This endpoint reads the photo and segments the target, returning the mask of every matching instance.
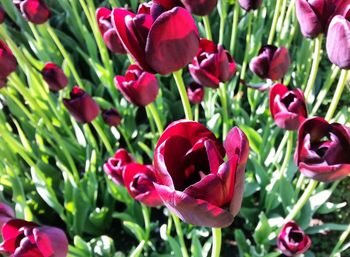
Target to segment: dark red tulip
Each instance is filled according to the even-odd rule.
[[[336,15],[332,20],[329,26],[328,31],[326,45],[327,53],[330,61],[336,65],[343,69],[350,69],[350,10],[345,17],[340,15]]]
[[[110,126],[116,126],[120,125],[122,119],[120,114],[119,113],[116,109],[112,108],[113,109],[104,110],[102,111],[102,115],[104,122]]]
[[[337,123],[330,124],[321,117],[306,119],[299,128],[298,135],[297,148],[295,154],[295,160],[301,172],[307,177],[324,182],[329,182],[344,178],[350,173],[350,160],[349,156],[350,148],[350,128]]]
[[[229,226],[240,209],[244,187],[245,167],[249,152],[249,143],[244,133],[238,128],[231,129],[223,145],[218,141],[213,133],[200,123],[186,120],[180,120],[170,124],[161,136],[157,144],[154,154],[154,163],[157,181],[155,187],[165,205],[182,220],[188,223],[200,226],[217,227],[224,227]],[[223,161],[226,153],[227,161]]]
[[[270,111],[273,118],[275,122],[280,128],[288,130],[297,130],[302,122],[307,118],[307,110],[304,95],[301,89],[296,89],[290,90],[282,84],[276,84],[271,88],[270,93]]]
[[[64,88],[68,85],[68,79],[60,67],[53,63],[46,63],[41,73],[42,73],[44,79],[47,83],[51,91],[56,92]]]
[[[77,86],[75,86],[70,93],[70,95],[71,99],[63,98],[63,102],[65,106],[71,114],[78,122],[83,123],[88,123],[94,120],[98,115],[100,110],[98,105],[93,98],[89,95],[83,90]]]
[[[175,7],[179,6],[183,6],[182,2],[179,0],[154,0],[153,2],[158,4],[162,6],[167,10],[169,10]]]
[[[204,90],[203,86],[200,85],[200,84],[193,82],[187,87],[187,93],[189,100],[192,104],[198,104],[203,100],[205,91]]]
[[[279,79],[283,78],[288,71],[290,64],[290,59],[288,51],[285,47],[276,48],[278,47],[271,45],[266,45],[261,48],[258,55],[252,59],[250,63],[250,67],[251,71],[263,79],[279,80]]]
[[[182,2],[186,8],[187,9],[192,13],[196,15],[203,16],[209,15],[213,10],[216,7],[218,0],[182,0]]]
[[[156,77],[154,74],[143,71],[137,64],[131,64],[126,72],[125,76],[115,76],[115,83],[117,87],[129,102],[139,106],[145,106],[153,102],[156,98],[158,94],[159,88],[158,82]]]
[[[247,11],[254,10],[258,9],[261,5],[262,4],[262,0],[239,0],[239,4],[241,8]]]
[[[96,11],[96,17],[98,24],[100,32],[102,35],[104,41],[109,50],[115,53],[125,54],[126,52],[122,43],[119,38],[117,33],[112,24],[111,17],[111,15],[112,11],[106,8],[102,7],[103,8],[98,8]]]
[[[7,78],[10,74],[16,70],[17,66],[17,62],[15,57],[12,52],[9,48],[4,42],[0,40],[0,88],[1,88],[5,85]]]
[[[18,219],[12,219],[3,225],[2,232],[3,241],[0,245],[0,253],[7,254],[14,257],[49,257],[66,257],[68,253],[68,241],[63,231],[57,228],[48,226],[39,226],[38,224]]]
[[[4,203],[0,203],[0,228],[2,228],[3,224],[4,224],[11,219],[15,218],[15,214],[12,208],[6,204]]]
[[[25,19],[35,24],[42,24],[46,22],[50,17],[51,13],[44,0],[12,0],[15,5],[20,11]]]
[[[325,33],[327,29],[329,22],[333,15],[336,8],[337,0],[296,0],[296,14],[298,19],[302,34],[306,37],[313,38],[317,36],[321,33]]]
[[[189,66],[189,70],[194,80],[201,85],[206,87],[217,88],[220,82],[224,82],[228,81],[232,78],[235,73],[236,69],[236,65],[231,55],[220,45],[217,46],[214,42],[206,39],[201,39],[198,53]]]
[[[126,165],[134,162],[134,159],[131,154],[127,152],[128,151],[122,148],[116,151],[113,157],[109,158],[108,161],[104,164],[103,168],[106,174],[109,175],[114,182],[119,185],[124,185],[122,175]]]
[[[127,165],[126,164],[123,174],[123,180],[126,187],[130,195],[136,200],[141,202],[146,205],[153,207],[157,206],[162,205],[162,201],[159,196],[153,184],[156,180],[154,172],[153,166],[149,165],[144,165],[136,163],[132,163]]]
[[[168,74],[184,67],[190,62],[197,52],[199,43],[199,34],[194,20],[188,11],[181,7],[175,7],[153,16],[151,13],[143,13],[135,14],[122,8],[117,8],[112,11],[112,22],[116,30],[128,53],[134,58],[136,62],[143,70],[153,73]]]
[[[311,245],[311,240],[308,235],[306,235],[304,231],[293,221],[289,221],[291,222],[286,223],[282,229],[282,230],[278,236],[277,241],[277,245],[278,247],[284,255],[289,256],[296,256],[303,253],[307,251]]]
[[[6,14],[5,11],[1,5],[0,6],[0,24],[2,24],[4,22]]]

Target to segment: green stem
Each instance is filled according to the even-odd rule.
[[[233,16],[232,25],[231,39],[230,44],[230,52],[233,56],[234,55],[236,42],[237,40],[238,23],[240,11],[240,7],[238,1],[238,0],[235,3]]]
[[[280,179],[282,178],[288,166],[292,152],[293,146],[293,133],[290,131],[286,132],[287,135],[288,133],[288,139],[286,152],[284,160],[280,169],[279,178]]]
[[[178,236],[181,249],[182,255],[182,257],[189,257],[185,243],[183,234],[180,221],[178,217],[174,214],[171,214],[175,225],[176,231]]]
[[[341,235],[336,245],[331,253],[330,257],[334,257],[339,256],[341,255],[337,255],[340,251],[340,249],[343,244],[348,236],[349,236],[350,232],[350,223],[347,228]]]
[[[144,241],[147,242],[149,240],[150,232],[150,209],[146,206],[142,204],[142,212],[144,220],[145,230],[146,234],[145,235]]]
[[[320,34],[315,40],[315,46],[313,56],[313,60],[311,70],[305,91],[305,96],[306,100],[308,100],[312,91],[312,90],[314,87],[315,82],[321,57],[322,44],[323,38],[323,34]]]
[[[180,95],[183,107],[185,114],[186,119],[191,120],[193,120],[192,110],[191,109],[190,103],[188,98],[186,90],[182,76],[182,69],[179,70],[173,73],[174,78],[177,85],[178,90]]]
[[[333,116],[335,112],[340,99],[346,84],[347,79],[348,75],[348,71],[346,70],[342,70],[340,75],[339,80],[337,85],[336,90],[333,97],[325,118],[325,119],[329,121]]]
[[[246,71],[248,63],[249,54],[250,48],[251,35],[252,25],[253,14],[254,13],[250,12],[246,15],[248,15],[248,25],[246,37],[246,42],[245,46],[246,46],[244,57],[240,73],[240,79],[243,80],[245,79]],[[242,84],[240,82],[240,89],[242,88]]]
[[[219,40],[218,44],[223,45],[224,34],[226,18],[227,14],[225,13],[222,13],[222,15],[220,17],[219,35]],[[225,1],[222,1],[222,4],[226,5]],[[222,10],[222,12],[223,12],[226,10]],[[226,9],[225,7],[224,9]]]
[[[222,106],[223,124],[223,139],[225,139],[227,135],[229,128],[228,108],[227,103],[226,85],[226,83],[220,83],[219,92],[219,94]]]
[[[199,104],[197,104],[194,106],[195,116],[194,114],[195,118],[194,117],[195,121],[197,121],[198,123],[199,119]]]
[[[212,228],[213,240],[213,244],[211,257],[220,257],[221,247],[222,241],[222,237],[221,228]]]
[[[102,141],[105,146],[107,150],[110,155],[113,155],[113,149],[107,137],[107,136],[104,131],[99,124],[96,119],[93,122],[92,120],[92,124],[96,130],[99,136],[102,140]]]
[[[123,137],[126,143],[127,147],[132,154],[135,155],[135,152],[131,144],[129,139],[126,135],[125,131],[124,130],[121,126],[118,126],[118,130],[119,132]]]
[[[151,113],[157,127],[159,134],[162,134],[163,132],[163,126],[158,112],[157,108],[156,108],[154,103],[151,103],[146,106],[146,107],[150,112]]]
[[[277,0],[276,5],[276,7],[274,9],[274,15],[271,27],[270,32],[268,39],[268,43],[269,45],[273,43],[273,41],[275,34],[277,24],[281,7],[282,4],[282,0]]]
[[[171,233],[172,227],[172,217],[169,213],[167,225],[166,235],[167,233],[168,237]]]
[[[90,124],[88,123],[86,124],[83,125],[83,126],[85,134],[85,135],[88,139],[88,140],[92,146],[92,147],[98,151],[98,145],[90,128]]]
[[[203,16],[203,21],[206,33],[207,38],[208,40],[212,40],[212,34],[211,30],[210,21],[208,16]]]
[[[296,199],[299,195],[300,191],[305,179],[304,175],[301,172],[298,179],[299,180],[297,180],[295,193]]]
[[[143,249],[146,242],[145,240],[142,240],[139,244],[133,251],[130,255],[130,257],[139,257],[141,254]]]

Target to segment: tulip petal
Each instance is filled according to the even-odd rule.
[[[239,157],[239,163],[245,165],[248,159],[249,151],[249,142],[246,136],[243,131],[236,127],[233,127],[229,132],[224,142],[224,148],[225,148],[228,159],[229,160],[235,156],[236,155],[240,156]]]
[[[28,239],[30,238],[25,238],[21,240],[20,245],[16,250],[11,257],[49,257],[51,256],[43,255],[42,254],[35,244],[31,243],[32,242]]]
[[[290,64],[290,59],[288,51],[285,47],[281,47],[276,50],[276,51],[273,56],[273,58],[270,64],[268,75],[268,77],[272,80],[278,80],[282,78],[288,71]]]
[[[38,227],[33,229],[33,233],[35,238],[36,244],[41,253],[43,257],[49,257],[53,256],[58,257],[66,257],[68,252],[68,241],[66,236],[62,230],[57,228],[47,226]]]
[[[331,182],[333,181],[342,179],[346,177],[350,174],[350,164],[327,165],[322,164],[320,165],[309,165],[303,162],[301,162],[298,166],[301,173],[302,173],[307,177],[323,182]]]

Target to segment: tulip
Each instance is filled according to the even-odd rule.
[[[156,180],[154,173],[153,167],[150,165],[144,165],[136,163],[133,163],[126,165],[125,169],[123,173],[123,180],[126,187],[130,195],[136,200],[141,202],[146,205],[153,207],[158,206],[163,204],[153,184]]]
[[[7,78],[10,74],[16,70],[17,66],[17,62],[12,52],[9,48],[4,42],[0,40],[0,88],[1,88],[5,85]]]
[[[187,9],[192,13],[196,15],[203,16],[209,15],[213,10],[216,7],[218,0],[182,0],[182,2],[186,8]]]
[[[350,148],[350,128],[337,123],[330,124],[321,117],[306,119],[299,128],[297,146],[294,158],[301,172],[307,177],[323,182],[331,182],[346,177],[350,172],[350,160],[349,156]]]
[[[329,58],[332,63],[338,66],[343,69],[350,69],[350,10],[346,17],[340,15],[336,15],[332,20],[329,26],[326,44],[327,53]]]
[[[283,47],[278,48],[272,45],[264,45],[260,50],[258,55],[252,59],[250,63],[250,70],[261,78],[264,79],[278,80],[284,77],[288,70],[290,65],[290,59],[289,54],[287,49]]]
[[[134,64],[129,66],[128,70],[126,72],[125,76],[115,76],[115,82],[116,86],[130,103],[140,106],[145,106],[153,102],[156,98],[158,94],[159,88],[157,79],[155,75],[144,71],[138,66],[138,65]]]
[[[64,88],[68,85],[68,79],[60,67],[53,63],[46,63],[41,73],[42,73],[44,79],[48,85],[50,90],[54,92],[56,92]]]
[[[336,8],[336,0],[296,0],[296,13],[302,33],[305,37],[310,38],[315,38],[320,34],[326,32],[330,19],[331,19]]]
[[[98,105],[93,98],[89,95],[83,90],[77,86],[75,86],[70,93],[70,95],[71,99],[64,98],[63,103],[68,110],[71,114],[78,122],[83,123],[89,123],[95,119],[98,115],[100,110]]]
[[[116,31],[113,27],[111,19],[111,15],[112,11],[106,8],[102,7],[103,8],[98,8],[96,11],[96,17],[98,24],[99,29],[105,43],[109,50],[115,53],[125,54],[126,52],[123,45],[118,36]]]
[[[239,0],[239,3],[240,7],[247,11],[254,10],[258,9],[261,5],[262,4],[262,0]]]
[[[42,0],[12,0],[15,5],[20,11],[25,19],[35,24],[42,24],[46,22],[50,17],[51,13],[45,2]]]
[[[193,82],[187,87],[187,93],[189,100],[192,104],[198,104],[203,100],[205,91],[204,90],[203,86],[200,85],[200,84]]]
[[[276,84],[271,88],[270,95],[270,108],[271,114],[275,122],[280,128],[288,130],[297,130],[299,126],[307,117],[307,110],[304,95],[302,90],[298,89],[290,90],[285,86],[281,84]]]
[[[278,247],[284,255],[289,256],[295,256],[303,253],[307,251],[311,245],[311,241],[308,235],[306,235],[304,231],[293,221],[289,221],[291,222],[286,223],[282,229],[282,230],[278,236],[277,241],[277,245]]]
[[[183,5],[181,1],[179,0],[153,0],[152,2],[160,5],[167,10],[169,10],[173,8],[178,6],[179,8],[179,6],[183,7]]]
[[[117,110],[112,108],[112,109],[107,110],[103,110],[102,113],[102,117],[105,123],[110,126],[116,126],[120,125],[121,121],[121,117],[118,111]]]
[[[0,245],[0,253],[7,254],[14,257],[16,256],[40,257],[47,256],[62,257],[66,257],[68,253],[68,241],[63,231],[57,228],[48,226],[39,226],[38,224],[18,219],[12,219],[3,225],[2,232],[3,241]]]
[[[209,40],[205,39],[201,39],[198,53],[189,66],[189,70],[192,76],[195,81],[203,86],[214,88],[219,87],[219,83],[229,81],[234,75],[236,70],[236,66],[234,61],[231,55],[220,45],[215,45],[215,43]]]
[[[2,6],[0,4],[0,24],[2,24],[4,22],[6,14]]]
[[[123,179],[122,175],[126,165],[134,162],[134,159],[131,154],[127,152],[128,151],[122,148],[116,151],[113,157],[109,158],[107,162],[104,164],[103,168],[105,172],[108,176],[110,176],[113,181],[114,182],[119,185],[124,185]]]
[[[0,203],[0,228],[2,228],[2,227],[6,222],[15,217],[15,214],[12,208],[6,204],[4,203]]]
[[[153,16],[149,13],[141,13],[135,14],[122,8],[117,8],[112,11],[112,23],[116,30],[127,52],[134,58],[136,62],[143,70],[153,73],[159,73],[163,75],[179,70],[188,64],[193,58],[198,50],[199,40],[198,30],[194,20],[188,11],[181,7],[175,7]]]
[[[234,218],[239,211],[243,197],[245,168],[249,152],[249,143],[244,133],[238,128],[231,129],[223,145],[218,141],[213,133],[200,123],[187,120],[180,120],[170,124],[161,136],[155,148],[154,157],[155,172],[157,181],[154,185],[160,197],[165,205],[182,220],[188,223],[200,226],[217,227],[227,227],[232,223]],[[225,153],[228,161],[223,161]]]

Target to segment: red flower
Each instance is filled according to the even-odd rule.
[[[214,42],[206,39],[201,39],[198,53],[189,66],[189,70],[192,76],[195,81],[203,86],[208,87],[215,88],[219,87],[219,83],[229,81],[234,75],[236,70],[236,66],[234,61],[231,55],[220,45],[217,46]]]
[[[71,99],[64,98],[63,103],[68,110],[71,114],[78,122],[83,123],[88,123],[94,120],[98,115],[100,110],[98,105],[93,98],[89,95],[83,90],[77,86],[75,86],[70,93],[70,95]]]
[[[128,153],[126,149],[121,148],[115,152],[114,156],[108,159],[108,161],[104,164],[103,168],[106,174],[109,175],[114,182],[119,185],[124,185],[123,178],[123,172],[127,164],[133,163],[134,159],[131,154]]]
[[[41,73],[42,73],[44,79],[47,83],[49,87],[50,90],[56,92],[64,88],[68,85],[68,79],[60,67],[53,63],[46,63]]]
[[[193,82],[187,87],[187,93],[189,100],[192,104],[198,104],[203,100],[205,92],[203,86],[200,85],[200,84]]]
[[[136,163],[125,165],[125,169],[123,173],[123,180],[126,187],[129,193],[134,199],[152,207],[162,205],[162,201],[159,196],[153,184],[156,180],[154,173],[153,166],[149,165],[144,165]]]
[[[112,108],[112,109],[102,111],[102,115],[104,122],[110,126],[116,126],[120,125],[122,119],[121,116],[117,110]]]
[[[209,15],[213,10],[216,6],[218,1],[216,0],[182,0],[182,2],[186,8],[187,9],[192,13],[196,15],[203,16]]]
[[[239,0],[240,7],[247,11],[254,10],[258,9],[261,5],[262,4],[262,0]]]
[[[18,257],[46,257],[50,256],[59,257],[66,257],[68,252],[68,242],[66,236],[63,231],[57,228],[46,226],[39,226],[38,224],[18,219],[12,219],[2,226],[2,233],[3,241],[0,246],[0,252],[4,254],[12,254],[9,256]]]
[[[297,146],[295,154],[295,160],[301,172],[307,177],[324,182],[329,182],[343,178],[350,174],[350,160],[349,156],[350,148],[350,128],[337,123],[330,124],[321,117],[306,119],[299,128]]]
[[[270,111],[273,118],[276,124],[280,127],[287,130],[297,130],[302,122],[307,118],[307,110],[304,95],[302,90],[298,89],[290,90],[282,84],[276,84],[271,88],[270,95]]]
[[[156,98],[158,94],[159,88],[158,82],[156,77],[154,74],[143,71],[138,65],[134,64],[130,65],[124,77],[122,76],[115,76],[115,83],[117,87],[129,102],[136,105],[141,106],[145,106],[153,102]]]
[[[42,24],[46,22],[50,17],[51,13],[45,2],[42,0],[13,0],[13,2],[17,8],[21,11],[23,17],[27,20],[35,24]]]
[[[9,48],[4,42],[0,40],[0,88],[1,88],[5,85],[7,78],[10,74],[16,70],[17,66],[17,62],[12,52]]]
[[[293,221],[289,221],[291,222],[286,223],[282,229],[277,239],[277,245],[278,247],[284,255],[289,256],[295,256],[303,253],[307,251],[311,245],[311,241],[308,235],[306,235],[304,231]]]
[[[142,8],[142,13],[135,14],[122,8],[117,8],[112,11],[112,22],[116,30],[128,53],[133,56],[138,65],[145,71],[154,73],[167,74],[179,70],[188,64],[195,55],[198,49],[199,37],[197,28],[195,22],[190,14],[186,9],[180,7],[176,7],[166,11],[158,9],[152,12],[150,8]],[[145,13],[148,9],[150,13]]]
[[[184,120],[180,120],[170,124],[161,136],[157,144],[154,154],[154,164],[157,181],[155,187],[165,205],[185,222],[200,226],[219,227],[225,227],[231,224],[241,205],[244,187],[245,166],[248,158],[249,150],[249,143],[244,133],[238,128],[232,128],[225,140],[223,148],[212,132],[198,122]],[[227,161],[223,159],[226,153]]]

